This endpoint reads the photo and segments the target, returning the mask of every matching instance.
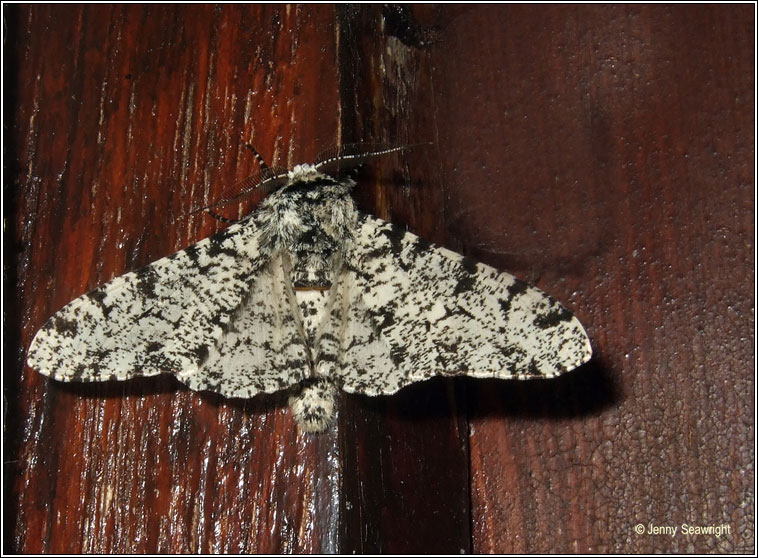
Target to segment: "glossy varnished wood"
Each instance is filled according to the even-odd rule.
[[[17,339],[26,348],[36,328],[64,303],[113,277],[181,249],[224,226],[204,216],[185,217],[191,208],[217,198],[223,188],[248,174],[258,166],[243,145],[252,139],[267,159],[292,166],[294,157],[312,157],[321,147],[314,137],[333,145],[338,139],[337,90],[319,85],[337,81],[334,41],[333,9],[272,6],[113,6],[14,6],[11,11],[15,106],[10,137],[14,146],[15,234],[18,244],[17,307],[24,323]],[[13,461],[7,466],[6,507],[15,516],[6,531],[6,547],[19,552],[232,552],[331,551],[336,550],[339,472],[334,433],[319,437],[298,436],[284,399],[228,401],[212,394],[194,394],[169,377],[108,385],[77,386],[50,382],[25,367],[7,412]],[[24,353],[18,352],[13,366],[19,372]]]
[[[458,553],[471,551],[467,432],[464,410],[457,407],[459,400],[453,383],[439,379],[408,388],[389,398],[347,397],[344,401],[340,435],[344,467],[341,540],[343,552],[424,553]],[[387,8],[358,9],[349,5],[338,10],[340,45],[345,45],[340,66],[344,76],[341,85],[343,129],[346,141],[371,139],[401,146],[435,139],[429,123],[430,92],[423,86],[431,81],[428,51],[405,45],[386,28]],[[417,232],[431,234],[430,240],[444,241],[444,236],[433,231],[443,207],[441,180],[432,163],[438,152],[434,145],[420,145],[395,156],[372,162],[361,185],[373,184],[373,188],[359,187],[355,195],[363,209],[400,225],[412,225]],[[399,15],[410,27],[420,25],[409,8]]]
[[[753,237],[753,11],[749,5],[717,6],[169,6],[89,6],[12,6],[6,10],[7,166],[5,417],[5,550],[19,552],[512,552],[753,552]],[[385,398],[341,397],[338,426],[324,436],[298,436],[283,397],[235,401],[189,391],[169,377],[86,387],[51,382],[22,365],[33,334],[49,315],[90,288],[197,241],[223,226],[205,217],[180,218],[256,168],[244,145],[250,138],[267,160],[286,165],[302,162],[337,142],[434,143],[368,165],[356,194],[360,207],[424,237],[535,283],[575,311],[591,337],[596,356],[588,366],[556,380],[529,383],[436,379]],[[637,535],[634,525],[680,526],[685,524],[730,526],[725,535]],[[231,209],[242,215],[258,202],[254,197]]]

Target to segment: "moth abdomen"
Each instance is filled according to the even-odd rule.
[[[294,388],[295,393],[289,397],[289,404],[296,422],[304,432],[323,432],[331,424],[334,414],[337,389],[331,380],[324,378],[308,378]]]

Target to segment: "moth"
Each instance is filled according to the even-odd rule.
[[[192,390],[210,390],[231,398],[249,398],[257,394],[290,390],[289,406],[301,431],[323,432],[333,419],[337,390],[373,396],[393,394],[405,386],[438,375],[528,379],[554,377],[588,361],[592,352],[586,332],[573,314],[545,293],[506,273],[430,243],[396,225],[358,211],[351,195],[355,182],[352,170],[367,158],[398,149],[387,149],[357,154],[338,148],[311,165],[303,163],[286,172],[268,167],[256,152],[262,171],[254,186],[268,192],[256,211],[218,233],[139,270],[125,274],[72,301],[52,316],[37,333],[28,352],[28,365],[45,375],[60,381],[104,381],[171,373]]]

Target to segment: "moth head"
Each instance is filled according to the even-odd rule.
[[[288,177],[291,182],[314,182],[319,180],[325,178],[325,175],[319,172],[314,165],[304,164],[300,164],[295,166],[292,170],[288,171]]]
[[[289,188],[295,185],[320,182],[319,186],[329,186],[335,184],[352,184],[352,179],[356,172],[368,159],[408,149],[415,145],[393,146],[382,144],[351,143],[333,147],[320,153],[313,164],[300,164],[285,173],[279,172],[275,174],[271,172],[258,184],[258,188],[268,193],[284,188]],[[267,166],[266,170],[271,171]]]

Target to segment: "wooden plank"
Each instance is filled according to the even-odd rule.
[[[460,243],[468,255],[514,273],[539,286],[573,308],[587,328],[596,351],[592,364],[557,381],[534,383],[469,382],[473,550],[488,553],[558,553],[754,552],[753,432],[754,178],[754,14],[752,6],[713,6],[470,6],[447,21],[440,48],[431,50],[436,120],[448,211],[440,217],[453,243]],[[681,525],[729,526],[721,535],[683,535]],[[679,526],[676,536],[635,534],[634,526]]]
[[[438,379],[404,389],[392,397],[374,398],[345,396],[340,426],[340,443],[343,466],[342,551],[348,553],[427,553],[456,554],[470,551],[470,536],[467,429],[453,381]],[[404,145],[434,140],[430,69],[427,50],[403,43],[385,24],[394,16],[411,29],[424,27],[409,9],[399,14],[387,11],[399,8],[345,6],[338,10],[343,129],[344,141],[370,141]],[[360,209],[408,228],[431,241],[445,243],[444,232],[438,226],[445,198],[434,164],[438,147],[423,146],[372,162],[356,193]]]
[[[50,382],[22,365],[26,347],[42,322],[66,302],[115,276],[181,249],[224,226],[202,216],[171,222],[202,201],[216,199],[222,188],[249,174],[257,165],[243,145],[251,138],[267,159],[287,166],[308,158],[338,140],[337,121],[312,115],[338,114],[337,89],[321,85],[336,82],[333,10],[327,6],[71,6],[7,6],[14,107],[10,130],[14,216],[10,226],[17,266],[9,288],[19,296],[12,309],[13,335],[21,350],[15,352],[8,376],[14,399],[8,403],[6,482],[6,550],[26,553],[231,552],[330,552],[337,548],[339,467],[334,459],[336,432],[320,437],[298,436],[284,398],[237,401],[191,392],[169,377],[106,385],[76,386]],[[239,211],[248,211],[257,200],[250,200]]]
[[[749,552],[754,550],[752,422],[753,287],[753,13],[748,6],[426,6],[394,8],[319,7],[7,7],[11,87],[9,227],[4,249],[16,258],[6,282],[7,336],[6,371],[5,550],[19,552],[275,551],[496,552]],[[361,208],[405,226],[427,238],[533,282],[573,308],[588,328],[597,356],[589,366],[557,381],[530,383],[433,380],[386,399],[342,398],[338,431],[317,439],[297,437],[283,400],[233,402],[189,392],[170,379],[113,386],[72,387],[49,382],[21,365],[32,334],[48,315],[87,289],[202,238],[220,226],[198,218],[178,226],[167,221],[254,168],[242,145],[251,134],[265,157],[287,164],[303,161],[336,140],[434,141],[436,146],[371,165],[357,193]],[[660,536],[634,534],[634,525],[728,525],[727,534]]]

